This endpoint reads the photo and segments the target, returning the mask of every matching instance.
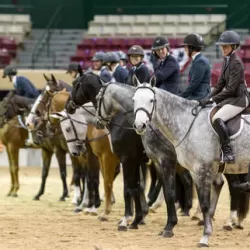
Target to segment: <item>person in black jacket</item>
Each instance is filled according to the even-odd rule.
[[[132,78],[134,74],[135,74],[140,83],[147,82],[149,82],[150,78],[150,73],[148,67],[143,63],[144,53],[143,49],[142,47],[138,45],[133,45],[135,46],[130,47],[127,54],[129,62],[131,63],[132,67],[129,71],[127,82],[127,84],[132,85]]]
[[[219,38],[218,42],[215,44],[220,45],[222,53],[224,57],[224,63],[221,71],[221,75],[216,85],[208,97],[200,101],[200,105],[204,107],[207,104],[215,102],[220,109],[213,117],[212,121],[215,129],[220,139],[222,153],[221,156],[221,162],[233,163],[235,159],[230,141],[228,129],[225,122],[234,117],[240,113],[249,106],[250,100],[249,94],[247,90],[244,73],[244,66],[241,60],[235,53],[240,44],[240,39],[239,35],[235,32],[230,30],[223,32]]]
[[[162,89],[170,92],[174,94],[178,94],[179,90],[180,74],[180,69],[179,65],[177,61],[169,52],[170,49],[168,40],[164,37],[162,36],[158,36],[153,40],[151,59],[153,65],[154,71],[154,73],[156,77],[156,87],[158,87]]]
[[[83,74],[83,71],[80,64],[77,62],[71,62],[68,66],[67,72],[66,73],[70,75],[74,80],[73,79],[72,85],[74,85],[79,79]]]
[[[179,96],[183,97],[190,100],[200,100],[208,96],[210,92],[210,82],[211,74],[210,65],[208,60],[205,56],[200,53],[204,45],[203,38],[199,35],[195,33],[191,33],[186,36],[182,45],[184,47],[187,54],[192,60],[192,64],[189,73],[189,85],[184,92],[180,93]]]

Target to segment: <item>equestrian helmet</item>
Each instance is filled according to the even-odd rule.
[[[154,39],[153,44],[151,49],[154,50],[161,49],[165,47],[169,48],[167,47],[170,45],[168,39],[162,36],[158,36]]]
[[[129,48],[127,55],[129,56],[132,55],[141,55],[142,57],[144,56],[144,52],[142,47],[138,45],[133,45],[133,46]]]
[[[103,52],[96,52],[92,58],[92,61],[103,61],[105,53]]]
[[[106,52],[104,59],[104,62],[107,63],[119,62],[120,60],[120,59],[117,53],[115,52]]]
[[[69,73],[73,71],[79,72],[78,71],[79,67],[81,67],[78,62],[71,62],[68,66],[67,72],[65,73]]]
[[[224,32],[220,35],[220,36],[217,42],[215,43],[218,45],[237,45],[237,47],[239,46],[241,42],[240,41],[240,37],[235,31],[229,30]]]
[[[127,55],[122,51],[117,51],[118,57],[119,55],[120,60],[127,60]]]
[[[182,46],[190,46],[197,47],[201,48],[204,47],[204,42],[202,36],[198,35],[200,34],[195,33],[191,33],[187,35],[184,39]]]
[[[13,76],[17,74],[17,70],[15,66],[13,65],[9,65],[4,68],[2,79],[3,78],[5,78],[7,76]]]

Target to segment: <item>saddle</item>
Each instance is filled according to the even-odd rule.
[[[249,115],[250,115],[250,107],[248,107],[236,116],[225,123],[228,129],[230,139],[233,139],[237,137],[241,132],[243,128],[245,119],[244,120],[244,116]],[[220,108],[216,106],[212,108],[211,109],[209,113],[209,122],[215,133],[217,134],[214,128],[212,123],[212,119],[213,117]]]

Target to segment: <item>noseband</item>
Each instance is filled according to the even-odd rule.
[[[148,89],[152,91],[154,95],[153,106],[151,112],[150,112],[146,109],[143,107],[139,107],[139,108],[135,110],[134,115],[135,117],[138,111],[144,111],[147,115],[149,119],[150,122],[152,120],[152,116],[155,108],[156,106],[155,92],[153,88],[148,87],[144,85],[142,86],[137,87],[136,92],[139,89]]]
[[[66,111],[67,117],[65,117],[59,122],[62,123],[64,121],[69,120],[74,133],[75,138],[67,140],[66,139],[65,137],[66,142],[68,143],[72,142],[76,142],[77,147],[78,146],[81,146],[82,144],[87,142],[87,140],[80,140],[77,133],[74,123],[74,122],[84,125],[88,126],[87,125],[89,124],[79,121],[75,120],[74,118],[70,117],[70,116]]]

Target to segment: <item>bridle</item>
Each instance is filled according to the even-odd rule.
[[[74,133],[74,138],[70,139],[67,140],[65,137],[65,139],[67,143],[74,142],[76,143],[76,146],[82,146],[82,144],[87,142],[89,140],[82,139],[84,140],[79,139],[79,137],[77,133],[77,130],[76,130],[74,122],[87,126],[88,125],[87,123],[76,120],[73,118],[66,112],[66,117],[62,118],[60,121],[61,124],[63,122],[69,120]]]
[[[143,85],[138,87],[137,86],[136,91],[139,89],[148,89],[152,91],[154,95],[153,104],[151,111],[150,113],[147,109],[143,108],[145,107],[140,107],[135,110],[134,112],[134,116],[136,116],[137,112],[140,111],[144,111],[147,115],[149,119],[150,122],[152,120],[152,116],[154,111],[156,107],[156,105],[155,90],[153,88],[149,87],[145,86],[147,85]]]

